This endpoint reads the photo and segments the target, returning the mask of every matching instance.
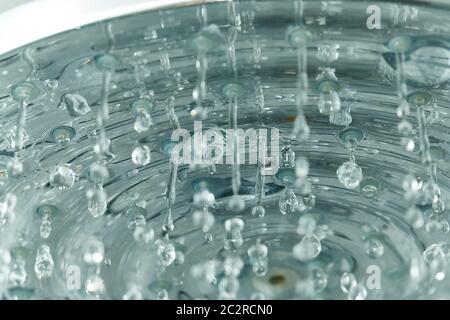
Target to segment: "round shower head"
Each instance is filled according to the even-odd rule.
[[[85,1],[33,1],[0,14],[0,30],[5,30],[0,48],[0,294],[7,299],[292,299],[339,299],[448,298],[448,232],[450,123],[448,85],[450,74],[449,6],[443,1],[382,1],[374,5],[363,1],[311,1],[307,0],[263,1],[147,1],[143,0]]]

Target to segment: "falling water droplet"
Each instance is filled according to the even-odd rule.
[[[174,245],[166,239],[165,239],[161,241],[160,240],[157,248],[157,253],[160,259],[161,264],[165,267],[167,267],[171,265],[175,260],[176,256],[176,251]]]
[[[240,257],[232,256],[230,256],[225,258],[225,260],[223,264],[224,273],[226,276],[237,277],[238,277],[244,265],[244,263]]]
[[[348,299],[351,300],[365,300],[367,297],[367,290],[364,285],[360,284],[359,284],[352,286],[349,290],[348,295]]]
[[[234,277],[226,277],[222,279],[221,279],[218,285],[219,293],[219,298],[222,299],[235,299],[240,287],[238,279]]]
[[[328,284],[328,276],[324,270],[322,268],[318,267],[314,267],[311,272],[311,276],[313,284],[314,292],[319,293],[326,289],[326,288]]]
[[[241,247],[243,244],[243,238],[241,232],[244,228],[245,224],[243,220],[240,218],[232,218],[225,221],[225,228],[226,232],[225,241],[225,246],[224,246],[226,250],[234,250]]]
[[[348,272],[344,272],[340,278],[340,287],[343,292],[343,293],[348,294],[351,288],[352,288],[357,285],[357,281],[356,278],[353,273]]]
[[[105,287],[103,279],[98,275],[96,274],[92,274],[87,277],[85,284],[85,288],[87,293],[94,296],[98,296],[100,295],[105,291]]]
[[[298,157],[296,161],[295,167],[295,171],[298,178],[304,178],[308,176],[309,172],[309,164],[308,160],[304,157]]]
[[[300,242],[294,246],[293,251],[294,257],[301,261],[307,261],[312,260],[318,256],[321,252],[322,248],[321,243],[318,237],[314,234],[304,235]]]
[[[48,215],[44,215],[44,216],[41,223],[40,230],[40,235],[43,239],[47,239],[50,235],[52,230],[52,225]]]
[[[74,185],[75,181],[75,175],[74,173],[68,166],[64,165],[59,165],[51,171],[49,179],[50,183],[53,187],[58,189],[63,190],[70,188]]]
[[[293,133],[296,138],[300,140],[306,140],[309,138],[310,134],[310,128],[304,116],[303,115],[301,116],[297,116],[297,117],[294,123]]]
[[[101,164],[97,163],[94,163],[90,166],[89,171],[89,177],[91,181],[98,184],[102,184],[106,182],[109,178],[110,177],[110,173],[107,167]]]
[[[86,264],[91,265],[97,265],[101,263],[104,259],[105,253],[105,248],[103,242],[96,237],[95,236],[91,236],[87,238],[83,244],[83,259]]]
[[[298,223],[297,233],[300,235],[309,235],[313,233],[316,229],[316,222],[313,216],[309,214],[304,214],[306,215],[301,216]]]
[[[15,177],[19,176],[23,171],[23,167],[24,169],[22,162],[16,157],[15,156],[12,160],[8,161],[7,166],[8,174]]]
[[[411,206],[407,211],[405,217],[406,221],[411,224],[411,225],[414,229],[418,229],[424,226],[425,222],[425,220],[422,212],[419,208],[415,206]]]
[[[94,218],[98,217],[102,215],[106,212],[107,208],[107,196],[104,190],[102,189],[91,189],[87,191],[86,195],[88,199],[88,210],[90,213]]]
[[[444,220],[440,222],[440,229],[444,234],[445,232],[445,234],[450,232],[450,223],[446,220]]]
[[[196,227],[200,226],[202,230],[204,233],[209,232],[212,227],[214,224],[215,220],[214,215],[209,212],[206,210],[195,210],[193,214],[193,222]]]
[[[375,238],[371,238],[366,241],[365,248],[367,255],[372,258],[378,258],[382,256],[384,252],[384,248],[383,244],[379,239]]]
[[[264,207],[260,205],[257,205],[252,208],[252,215],[256,217],[260,217],[261,218],[265,216],[265,209]]]
[[[148,225],[144,225],[146,226],[141,226],[136,228],[133,233],[133,236],[136,242],[144,244],[149,244],[153,241],[155,234],[154,230]]]
[[[134,130],[139,133],[142,133],[148,131],[153,123],[152,120],[151,115],[146,112],[142,112],[138,114],[134,123]]]
[[[44,244],[43,243],[38,249],[36,257],[35,266],[35,272],[38,279],[47,278],[51,276],[53,272],[54,266],[54,264],[52,256],[50,251],[50,247]]]
[[[339,96],[337,92],[333,90],[329,91],[321,92],[319,96],[318,108],[320,113],[328,115],[332,112],[336,112],[340,110],[341,106],[341,104]]]
[[[256,244],[251,246],[247,251],[251,265],[252,265],[252,269],[255,275],[260,276],[265,276],[268,270],[268,248],[265,244],[258,242]]]
[[[318,46],[317,57],[319,60],[327,63],[331,63],[335,61],[339,58],[339,44],[322,44]]]
[[[10,273],[11,254],[10,251],[2,248],[0,248],[0,284],[6,283],[9,277]]]
[[[194,205],[198,206],[199,207],[209,207],[213,206],[215,201],[215,197],[214,194],[207,190],[203,183],[200,187],[200,191],[194,193],[193,200]]]
[[[133,163],[140,166],[144,166],[148,164],[150,161],[150,150],[148,146],[144,145],[140,146],[137,146],[132,152],[131,158],[132,158]]]
[[[445,208],[445,203],[440,197],[436,199],[432,202],[432,210],[437,214],[442,214],[444,212]]]
[[[134,284],[130,286],[130,287],[128,290],[122,297],[123,300],[143,300],[144,296],[143,297],[142,288],[139,286]]]
[[[0,168],[0,186],[4,185],[7,182],[8,178],[8,172],[6,168]]]
[[[279,208],[282,214],[289,214],[294,213],[298,210],[299,206],[299,200],[292,189],[290,188],[285,188],[279,199]]]
[[[363,178],[363,176],[361,168],[355,163],[351,161],[346,161],[339,167],[337,171],[337,175],[339,180],[346,188],[350,189],[354,189],[359,186],[359,185]]]
[[[238,212],[242,211],[245,207],[245,202],[243,198],[239,195],[236,194],[231,197],[228,202],[228,208],[229,210],[234,212]]]

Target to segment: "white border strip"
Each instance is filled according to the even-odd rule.
[[[34,0],[0,14],[0,54],[8,52],[14,49],[43,38],[92,23],[103,20],[135,13],[171,6],[184,6],[203,3],[224,1],[228,0]]]

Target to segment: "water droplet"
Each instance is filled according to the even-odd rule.
[[[8,173],[7,168],[0,168],[0,186],[4,185],[7,182],[8,178]]]
[[[224,272],[226,276],[237,277],[238,277],[244,265],[243,261],[240,257],[232,256],[233,257],[229,257],[225,258],[225,260],[223,264]]]
[[[36,257],[35,266],[35,272],[38,279],[47,278],[51,276],[53,272],[54,266],[54,264],[52,256],[50,251],[50,247],[44,244],[38,248],[38,249]]]
[[[318,293],[322,292],[327,287],[328,283],[328,277],[327,275],[322,268],[314,267],[311,272],[313,284],[314,292]]]
[[[198,227],[200,226],[202,230],[204,233],[209,232],[214,224],[215,220],[214,215],[205,210],[195,210],[193,214],[193,219],[194,225]]]
[[[52,225],[48,215],[44,215],[40,227],[40,235],[43,239],[47,239],[50,235],[52,230]]]
[[[337,175],[339,180],[346,188],[350,189],[354,189],[359,186],[359,185],[363,178],[363,176],[361,168],[355,163],[351,161],[346,161],[339,167],[337,171]]]
[[[154,238],[155,233],[153,229],[148,225],[144,225],[146,226],[141,226],[136,228],[133,233],[133,236],[136,242],[146,244],[150,244]]]
[[[304,116],[297,116],[296,120],[295,121],[293,131],[293,135],[299,140],[306,140],[309,138],[310,134],[310,128]]]
[[[445,203],[440,197],[436,199],[432,202],[432,210],[437,214],[442,214],[444,212],[445,208]]]
[[[51,90],[56,90],[58,88],[59,84],[58,80],[54,79],[48,79],[44,80],[44,83],[47,88]]]
[[[232,218],[225,221],[225,230],[228,232],[238,231],[242,231],[243,230],[245,225],[244,221],[240,218]]]
[[[107,208],[107,196],[104,190],[102,189],[91,189],[87,191],[86,195],[88,199],[88,210],[90,213],[94,218],[98,217],[102,215],[106,212]]]
[[[223,40],[223,36],[219,29],[216,25],[212,24],[202,28],[198,34],[196,35],[192,41],[192,47],[199,52],[206,52],[219,46]]]
[[[247,251],[251,265],[252,265],[252,269],[255,275],[260,276],[265,276],[268,270],[268,247],[264,244],[257,242],[256,244],[251,246]]]
[[[136,132],[141,133],[148,131],[153,123],[151,116],[146,112],[142,112],[138,114],[134,123],[134,127],[133,127]]]
[[[374,258],[378,258],[382,256],[384,252],[384,248],[383,244],[379,239],[375,238],[371,238],[366,241],[365,246],[366,252],[369,257]]]
[[[105,287],[103,279],[98,275],[96,274],[92,274],[87,277],[85,284],[86,293],[96,296],[100,295],[105,291]]]
[[[340,278],[340,287],[342,291],[346,294],[348,294],[351,288],[357,285],[357,281],[356,278],[353,273],[345,272],[344,272]]]
[[[135,214],[133,215],[129,215],[128,228],[128,229],[132,230],[145,226],[146,222],[144,215],[140,214]]]
[[[256,217],[260,217],[260,218],[265,216],[265,209],[264,207],[260,205],[257,205],[252,208],[252,215]]]
[[[405,217],[406,221],[415,229],[418,229],[424,226],[425,222],[425,220],[423,214],[421,210],[415,206],[411,206],[407,211]]]
[[[348,299],[351,300],[365,300],[367,297],[367,290],[364,285],[360,284],[359,284],[352,286],[349,290],[348,295]]]
[[[301,200],[299,203],[299,211],[303,212],[312,210],[314,208],[316,201],[316,196],[310,193],[308,193],[303,195]],[[311,190],[306,190],[309,191]]]
[[[171,64],[169,56],[167,53],[162,53],[160,57],[160,59],[161,67],[162,71],[166,72],[170,70],[171,68]]]
[[[229,200],[227,205],[229,210],[234,212],[238,212],[242,211],[245,207],[245,202],[243,198],[239,195],[233,195]]]
[[[194,205],[201,207],[209,207],[213,206],[215,201],[215,197],[213,193],[209,192],[206,188],[201,186],[199,191],[194,193],[193,200]]]
[[[406,175],[403,181],[402,186],[405,192],[411,193],[415,193],[419,191],[422,186],[422,184],[415,176],[411,175]]]
[[[398,132],[403,136],[409,136],[413,134],[414,132],[412,124],[406,120],[402,120],[398,123],[397,128]]]
[[[2,248],[0,248],[0,284],[4,284],[8,281],[10,274],[11,269],[10,271],[11,256],[10,251]]]
[[[266,300],[266,295],[265,297],[264,293],[258,292],[253,292],[250,298],[252,300]]]
[[[367,177],[362,180],[359,186],[362,194],[367,198],[371,198],[375,197],[381,186],[380,182],[376,179],[371,177]]]
[[[331,63],[335,61],[339,58],[339,44],[322,44],[318,46],[317,57],[319,60],[327,63]]]
[[[237,294],[239,290],[239,282],[237,278],[233,277],[226,277],[222,279],[221,279],[218,285],[219,294],[219,298],[222,299],[235,299]]]
[[[241,232],[244,228],[245,224],[243,220],[240,218],[230,218],[232,219],[227,219],[225,222],[225,229],[227,233],[225,237],[225,249],[230,250],[234,250],[241,247],[243,243],[243,239],[241,233]]]
[[[450,231],[450,225],[448,221],[446,220],[442,220],[440,223],[440,228],[443,233],[449,233]]]
[[[74,185],[75,179],[75,175],[74,173],[68,166],[64,165],[59,165],[50,172],[50,178],[49,176],[50,183],[53,187],[58,189],[63,190],[70,188]]]
[[[0,265],[9,265],[11,262],[11,255],[10,251],[2,248],[0,248]]]
[[[305,178],[308,176],[309,172],[309,164],[308,160],[304,157],[298,157],[296,161],[295,167],[295,171],[298,178]]]
[[[403,146],[406,151],[410,152],[414,151],[415,146],[415,142],[413,138],[407,137],[402,137],[400,142],[402,146]]]
[[[316,222],[312,215],[308,214],[301,216],[298,223],[297,233],[300,235],[308,235],[313,234],[316,228]]]
[[[28,251],[24,247],[20,247],[12,249],[12,254],[14,258],[13,261],[13,265],[9,276],[9,280],[12,285],[17,286],[24,286],[28,276],[26,268],[26,262]],[[0,266],[2,263],[0,260]]]
[[[299,205],[299,201],[293,190],[290,188],[285,188],[279,199],[279,208],[282,214],[288,214],[295,213],[298,209]]]
[[[430,220],[425,223],[425,231],[429,233],[434,232],[440,231],[441,227],[440,223],[438,221],[434,220]]]
[[[339,96],[337,92],[333,90],[329,91],[321,92],[319,96],[318,106],[319,110],[320,113],[328,115],[331,112],[336,112],[340,110],[341,106],[341,104]]]
[[[166,267],[171,265],[175,260],[176,256],[176,251],[174,245],[166,239],[159,241],[157,249],[157,253],[160,259],[162,265]]]
[[[150,150],[148,146],[144,145],[140,146],[137,146],[132,152],[131,158],[132,158],[133,163],[140,166],[144,166],[148,164],[150,161]]]
[[[122,297],[123,300],[143,300],[144,296],[143,297],[142,289],[140,286],[132,284],[128,290]]]
[[[84,241],[83,246],[83,259],[86,264],[91,265],[97,265],[101,263],[104,259],[105,253],[105,248],[103,242],[96,237],[94,236],[90,236]]]
[[[339,110],[330,112],[329,117],[329,123],[332,124],[340,126],[346,126],[352,123],[352,117],[350,113],[347,108],[342,108]]]
[[[322,249],[321,243],[318,237],[314,234],[304,235],[300,242],[294,246],[293,251],[294,257],[301,261],[307,261],[312,260],[317,257],[320,253]]]
[[[158,289],[156,296],[156,300],[168,300],[169,298],[169,294],[167,290],[165,289],[160,289],[159,291]]]
[[[19,176],[23,171],[23,167],[24,169],[22,162],[16,157],[7,162],[7,166],[8,174],[15,177]]]
[[[89,171],[89,177],[91,181],[98,184],[102,184],[106,182],[109,179],[110,173],[107,167],[101,164],[97,163],[94,163],[90,166]]]

